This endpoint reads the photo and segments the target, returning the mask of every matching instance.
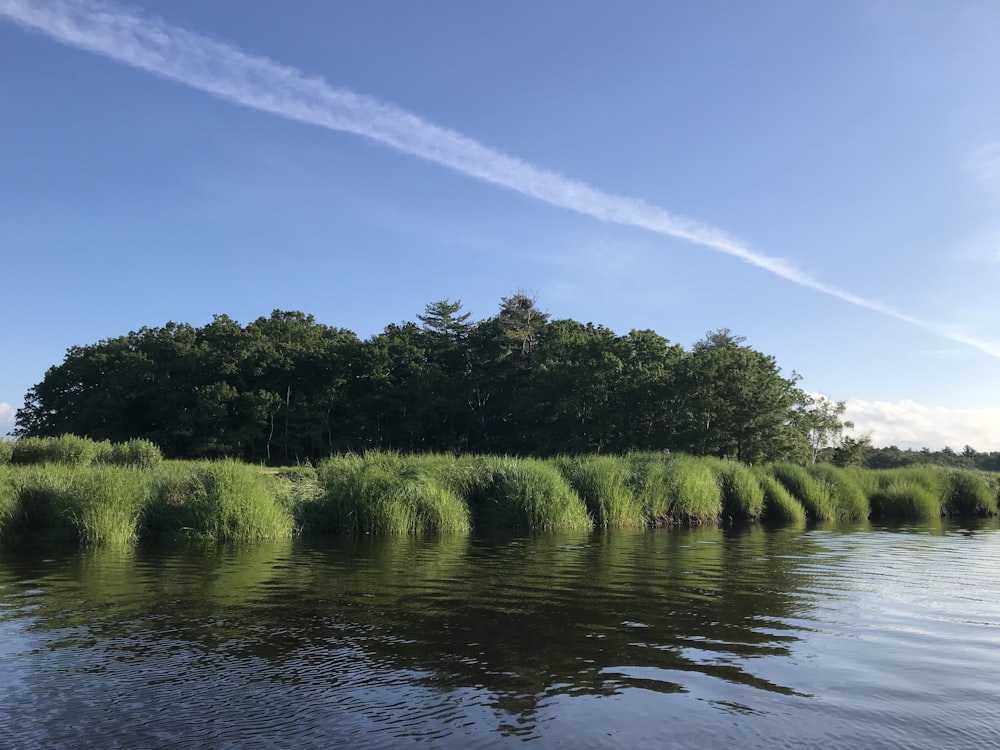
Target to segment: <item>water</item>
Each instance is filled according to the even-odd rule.
[[[1000,748],[1000,528],[992,522],[976,525],[808,530],[751,528],[491,538],[303,540],[245,548],[142,548],[128,552],[35,547],[0,549],[0,748],[510,747],[530,742],[533,747],[950,748]]]

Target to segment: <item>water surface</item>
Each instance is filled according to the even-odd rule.
[[[1000,748],[1000,529],[989,524],[810,529],[712,529],[532,536],[303,540],[248,547],[140,547],[129,552],[28,547],[0,549],[0,747],[174,747],[179,748],[336,747],[539,747]]]

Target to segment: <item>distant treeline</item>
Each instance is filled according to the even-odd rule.
[[[620,335],[603,326],[550,318],[529,296],[520,293],[502,300],[497,315],[474,323],[458,301],[429,303],[417,323],[392,324],[365,341],[349,330],[327,326],[300,312],[276,311],[245,326],[222,314],[203,327],[173,322],[71,349],[28,393],[17,415],[15,435],[22,437],[73,434],[117,442],[145,438],[160,447],[168,458],[234,458],[276,464],[307,462],[337,453],[382,450],[534,456],[666,450],[736,459],[747,463],[780,460],[808,463],[840,434],[842,405],[817,402],[797,386],[798,375],[784,376],[772,356],[756,351],[726,330],[713,332],[687,350],[648,329]]]

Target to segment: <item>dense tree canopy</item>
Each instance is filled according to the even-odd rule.
[[[118,441],[139,437],[153,440],[171,457],[238,456],[249,460],[288,463],[315,459],[336,452],[377,448],[410,451],[488,452],[527,455],[669,449],[756,462],[775,459],[810,460],[840,428],[840,411],[828,404],[822,409],[796,385],[799,376],[783,377],[773,357],[755,351],[727,330],[712,332],[688,351],[648,329],[619,335],[603,326],[550,318],[530,296],[520,293],[502,299],[497,315],[475,323],[456,300],[429,303],[417,323],[390,324],[379,334],[362,341],[353,332],[321,324],[308,314],[277,310],[244,326],[222,314],[203,327],[172,323],[71,349],[27,395],[16,419],[18,436],[73,434]]]

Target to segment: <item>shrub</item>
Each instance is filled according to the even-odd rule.
[[[11,441],[0,439],[0,466],[9,465],[11,461],[14,443]]]

